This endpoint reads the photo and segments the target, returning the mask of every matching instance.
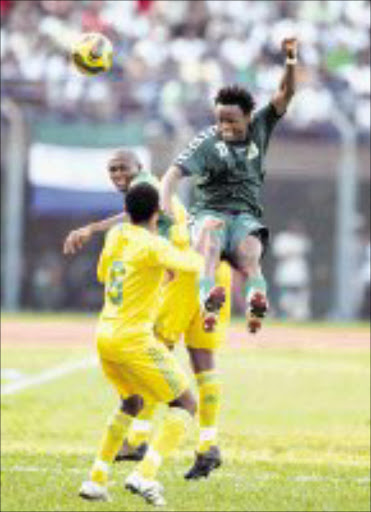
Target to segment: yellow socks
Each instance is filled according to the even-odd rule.
[[[143,408],[139,414],[134,420],[131,425],[129,432],[127,436],[127,441],[130,447],[136,448],[143,443],[148,441],[150,437],[152,425],[152,421],[156,408],[158,404],[154,402],[150,402],[146,401]]]
[[[216,370],[210,370],[196,374],[199,393],[199,419],[200,433],[199,442],[197,448],[197,453],[202,453],[208,450],[212,446],[217,444],[217,426],[220,408],[221,394],[221,387],[220,378]]]
[[[164,457],[166,457],[180,445],[185,435],[187,424],[191,416],[186,410],[176,407],[169,409],[163,421],[154,437],[153,441],[150,445],[143,460],[138,465],[136,469],[143,477],[150,480],[154,480]]]
[[[128,431],[133,420],[132,416],[126,414],[119,410],[114,412],[107,422],[107,427],[102,437],[101,442],[90,476],[91,480],[101,485],[107,485],[109,465],[113,460],[122,443],[124,437]]]

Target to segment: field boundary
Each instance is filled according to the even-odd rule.
[[[1,389],[1,396],[12,395],[24,390],[52,381],[79,370],[86,369],[92,367],[97,366],[98,360],[96,356],[91,356],[81,360],[63,364],[49,369],[31,377],[26,377],[2,386]]]
[[[244,324],[237,322],[232,322],[227,335],[226,345],[238,348],[252,346],[265,347],[276,346],[305,347],[361,348],[370,347],[370,325],[336,327],[331,324],[296,325],[282,324],[274,325],[267,323],[259,333],[252,335],[245,330]],[[62,317],[57,321],[44,320],[37,322],[35,318],[31,321],[23,319],[2,319],[1,326],[1,337],[3,346],[18,346],[28,347],[44,345],[51,347],[61,345],[68,347],[85,346],[94,346],[96,330],[96,319],[88,318],[82,320],[69,320]]]

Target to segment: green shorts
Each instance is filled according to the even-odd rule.
[[[269,236],[269,230],[258,218],[249,213],[245,212],[239,213],[240,212],[233,213],[221,212],[214,210],[203,210],[196,213],[192,219],[191,228],[191,236],[193,240],[197,237],[203,226],[205,219],[210,218],[216,218],[224,221],[224,226],[214,232],[220,242],[220,246],[222,258],[228,261],[235,267],[236,251],[241,242],[249,235],[253,235],[260,239],[263,246],[263,255],[267,247]]]

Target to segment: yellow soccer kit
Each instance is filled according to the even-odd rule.
[[[106,376],[121,396],[126,397],[133,394],[138,394],[150,400],[169,402],[178,397],[188,386],[187,378],[172,354],[162,345],[158,343],[153,334],[153,324],[157,315],[160,292],[166,270],[181,271],[186,274],[195,275],[202,269],[202,258],[192,250],[179,251],[166,240],[141,227],[125,223],[112,229],[108,234],[98,264],[98,279],[105,284],[105,296],[104,305],[99,318],[96,341],[103,370]]]

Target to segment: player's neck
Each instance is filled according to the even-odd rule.
[[[153,224],[153,222],[145,222],[141,223],[133,223],[134,226],[142,228],[152,233],[156,233],[157,231],[157,224]]]
[[[249,141],[250,137],[250,133],[248,127],[246,131],[243,135],[242,133],[237,139],[237,137],[232,140],[224,140],[224,142],[226,142],[233,145],[233,144],[237,145],[241,144],[245,144]],[[223,141],[222,137],[221,138]]]

